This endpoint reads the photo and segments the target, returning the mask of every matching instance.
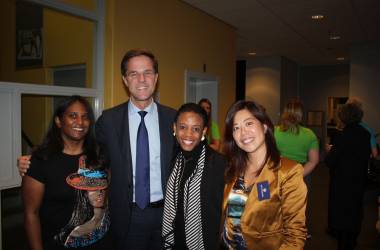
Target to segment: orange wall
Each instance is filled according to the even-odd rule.
[[[22,82],[31,83],[45,83],[45,74],[43,68],[16,70],[16,47],[16,26],[15,22],[16,18],[15,13],[16,12],[15,5],[15,1],[0,1],[0,28],[2,36],[0,40],[0,81]]]
[[[22,110],[22,116],[21,123],[22,129],[32,142],[32,143],[36,145],[40,144],[45,134],[48,129],[51,115],[51,110],[47,108],[47,104],[51,103],[51,98],[44,98],[40,96],[34,95],[23,95],[21,100],[22,100],[21,106]]]
[[[159,91],[161,102],[176,109],[184,102],[184,73],[186,69],[199,72],[203,72],[203,63],[207,68],[206,73],[217,76],[219,80],[219,123],[223,129],[223,121],[228,108],[235,98],[235,46],[236,34],[233,28],[218,20],[178,0],[164,0],[160,1],[148,0],[106,0],[105,46],[105,80],[104,91],[105,109],[123,102],[128,98],[121,80],[120,71],[120,61],[127,50],[138,47],[150,49],[159,59],[160,77]],[[0,51],[1,55],[0,64],[0,80],[11,81],[41,83],[49,82],[49,67],[71,64],[86,63],[88,71],[87,76],[88,84],[92,80],[92,33],[95,29],[90,22],[50,10],[44,10],[44,69],[15,70],[15,31],[14,1],[1,1],[0,6],[1,29],[10,35],[0,41]],[[78,5],[90,9],[96,8],[88,2]],[[64,0],[69,3],[77,0]]]
[[[92,79],[93,55],[93,39],[94,25],[89,21],[48,9],[44,9],[43,14],[43,66],[39,68],[28,68],[16,69],[15,65],[16,51],[16,23],[15,25],[16,16],[15,1],[0,1],[0,29],[2,34],[6,34],[0,40],[0,81],[5,81],[29,83],[46,84],[50,82],[49,71],[50,67],[78,64],[86,64],[87,68],[86,85],[91,86]]]
[[[135,1],[131,0],[107,0],[105,68],[105,107],[110,107],[123,102],[128,98],[121,80],[120,69],[120,62],[125,52],[132,48],[145,48],[151,50],[159,60],[159,82],[160,102],[177,109],[184,101],[184,73],[185,69],[202,72],[204,63],[207,67],[207,73],[219,77],[219,123],[223,129],[224,118],[228,108],[235,99],[235,30],[231,27],[220,21],[178,0],[164,0],[160,1],[146,0]]]
[[[93,51],[93,40],[94,24],[89,21],[52,10],[46,9],[44,12],[44,34],[45,38],[44,53],[45,53],[44,66],[48,68],[56,66],[60,66],[78,64],[86,64],[86,86],[91,87],[92,83]]]

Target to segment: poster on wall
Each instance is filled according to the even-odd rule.
[[[17,68],[24,67],[37,67],[42,66],[42,54],[43,56],[42,49],[42,33],[41,29],[30,29],[26,30],[18,30],[17,33],[17,50],[16,48],[17,53],[16,66]]]
[[[307,114],[307,126],[323,127],[323,111],[308,111]]]
[[[32,67],[36,68],[42,67],[43,63],[43,8],[36,4],[31,3],[24,1],[16,1],[16,38],[15,40],[16,44],[15,49],[16,69],[22,69]]]

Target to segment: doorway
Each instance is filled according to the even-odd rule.
[[[208,74],[204,73],[187,70],[185,72],[185,102],[191,102],[198,103],[199,99],[205,98],[209,99],[212,104],[212,111],[211,116],[213,121],[218,121],[218,77],[213,75]]]

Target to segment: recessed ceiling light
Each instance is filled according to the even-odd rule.
[[[249,52],[248,55],[252,55],[250,56],[256,55],[256,52]]]
[[[344,61],[346,59],[343,57],[337,57],[336,60],[340,61]]]
[[[315,20],[319,20],[324,18],[324,15],[318,14],[316,15],[312,15],[311,18]]]
[[[341,37],[338,35],[331,35],[329,39],[332,40],[339,40]]]

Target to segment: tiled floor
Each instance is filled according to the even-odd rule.
[[[305,250],[332,250],[336,249],[336,242],[325,233],[327,217],[327,204],[328,182],[328,169],[322,164],[313,172],[313,186],[311,195],[312,219],[311,217],[312,233],[312,238],[306,241]],[[3,226],[2,230],[3,234],[3,250],[23,250],[27,249],[25,236],[22,224],[22,214],[21,201],[19,195],[19,188],[1,192],[3,197],[2,204],[3,217],[2,220]],[[379,187],[370,187],[366,194],[364,202],[365,205],[364,218],[362,226],[362,231],[359,237],[357,250],[380,250],[379,236],[375,228],[375,223],[377,219],[377,196],[379,193]]]

